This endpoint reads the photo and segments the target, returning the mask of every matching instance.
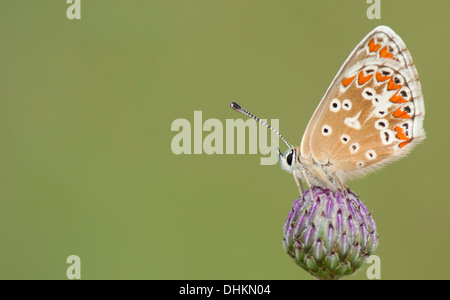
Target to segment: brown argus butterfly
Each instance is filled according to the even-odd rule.
[[[410,54],[401,38],[388,26],[379,26],[372,31],[357,45],[340,69],[315,111],[308,124],[299,147],[293,147],[274,129],[235,103],[230,104],[232,108],[262,123],[279,135],[290,149],[284,154],[280,154],[280,163],[282,168],[293,174],[301,194],[304,194],[299,180],[304,181],[309,187],[316,185],[328,188],[334,191],[338,189],[346,190],[345,180],[363,176],[406,155],[420,142],[426,137],[423,127],[424,111],[424,102],[418,75]]]

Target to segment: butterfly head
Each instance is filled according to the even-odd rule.
[[[279,162],[281,167],[288,172],[291,173],[296,169],[298,168],[298,163],[299,161],[298,156],[299,154],[296,148],[292,148],[288,150],[283,154],[278,148],[279,156]]]

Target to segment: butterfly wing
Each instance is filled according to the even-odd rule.
[[[379,26],[367,35],[352,52],[339,71],[313,115],[306,129],[301,145],[301,155],[304,160],[328,166],[343,180],[364,175],[407,154],[415,145],[426,137],[423,129],[424,103],[418,75],[410,54],[400,37],[389,27]]]

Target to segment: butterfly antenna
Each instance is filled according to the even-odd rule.
[[[262,124],[268,128],[280,137],[286,144],[289,148],[290,149],[292,149],[293,148],[281,134],[271,126],[243,108],[235,102],[233,101],[230,105],[230,107],[236,111],[245,115],[253,119]]]

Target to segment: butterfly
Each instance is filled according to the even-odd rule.
[[[300,146],[294,147],[276,130],[234,102],[230,106],[237,111],[246,115],[265,125],[277,134],[288,145],[289,150],[283,154],[279,150],[279,160],[282,168],[293,174],[301,195],[303,194],[302,182],[306,183],[308,187],[319,186],[327,188],[333,191],[347,189],[345,181],[366,175],[406,155],[425,138],[426,134],[423,128],[424,112],[424,101],[418,74],[410,54],[401,38],[388,26],[378,26],[363,38],[351,53],[338,72],[312,116],[303,135]]]

